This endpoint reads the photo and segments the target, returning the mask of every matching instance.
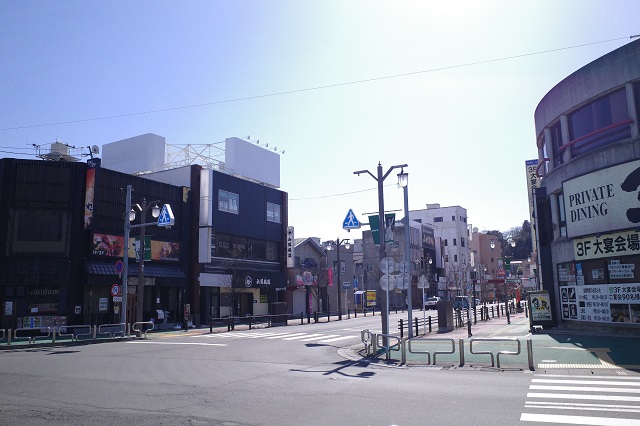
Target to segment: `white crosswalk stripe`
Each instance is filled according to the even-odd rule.
[[[231,331],[222,333],[210,334],[205,334],[194,336],[200,338],[231,339],[256,339],[275,340],[305,342],[310,342],[328,344],[354,338],[359,338],[359,334],[348,332],[348,335],[298,332],[274,332],[252,331]]]
[[[640,426],[640,376],[618,377],[559,375],[536,375],[531,382],[525,405],[526,412],[522,412],[520,420],[526,422],[566,424],[601,425],[633,425]]]

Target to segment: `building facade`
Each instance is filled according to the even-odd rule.
[[[410,219],[434,227],[434,237],[442,242],[443,250],[441,254],[442,272],[439,282],[438,295],[446,300],[452,300],[457,295],[466,295],[466,288],[469,283],[471,267],[469,247],[469,242],[471,235],[467,222],[467,210],[459,206],[442,207],[438,204],[427,204],[427,209],[413,210],[409,212]]]
[[[534,189],[538,256],[543,288],[550,294],[554,325],[577,328],[591,328],[596,327],[637,332],[640,325],[640,202],[638,198],[640,183],[640,143],[638,122],[640,118],[640,40],[630,43],[599,58],[571,74],[550,90],[539,103],[535,112],[538,154],[537,174],[541,178],[540,187]]]
[[[133,322],[140,304],[144,321],[158,317],[159,310],[175,317],[180,312],[185,279],[182,247],[186,246],[184,217],[186,209],[181,188],[101,168],[99,159],[92,159],[87,162],[20,160],[5,158],[0,161],[0,174],[2,180],[0,216],[5,224],[0,233],[0,240],[6,249],[0,256],[0,299],[4,307],[1,325],[6,328],[24,328],[58,325],[120,323],[123,294],[112,294],[114,288],[118,291],[122,278],[118,268],[126,253],[129,259],[128,319]],[[132,230],[128,244],[124,242],[125,198],[127,184],[135,188],[134,205],[144,198],[170,204],[178,220],[172,228],[147,229],[147,256],[144,275],[139,274],[134,245],[137,232]],[[143,298],[138,298],[138,277],[144,280]]]

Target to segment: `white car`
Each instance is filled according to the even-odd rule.
[[[439,297],[430,297],[426,299],[425,304],[425,310],[428,309],[437,309],[437,306],[438,302],[442,299]]]

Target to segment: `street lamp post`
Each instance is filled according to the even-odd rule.
[[[147,202],[144,197],[141,204],[134,204],[141,213],[141,224],[132,225],[131,222],[135,219],[136,213],[132,206],[131,198],[132,186],[128,184],[127,189],[124,225],[125,243],[123,259],[123,272],[122,285],[123,299],[122,306],[121,321],[126,324],[127,304],[128,266],[128,251],[130,232],[132,228],[140,228],[138,251],[138,256],[139,264],[138,275],[137,298],[138,302],[136,312],[136,321],[140,322],[143,321],[144,284],[144,260],[145,246],[144,242],[145,236],[145,227],[148,225],[156,225],[156,222],[145,223],[144,221],[150,208],[154,218],[158,218],[160,211],[160,207],[156,204],[160,201]]]
[[[340,247],[343,243],[346,249],[349,250],[350,246],[349,239],[342,239],[337,238],[335,242],[336,244],[337,269],[338,271],[338,289],[337,287],[338,295],[338,316],[339,320],[342,320],[342,306],[341,293],[342,289],[341,288],[342,284],[341,279],[341,274],[340,251]],[[332,250],[332,242],[329,244],[327,244],[326,249],[328,250]]]
[[[408,264],[410,257],[410,237],[409,220],[408,197],[408,173],[405,173],[402,167],[401,171],[398,175],[398,185],[403,188],[404,196],[404,209],[405,215],[404,219],[405,235],[405,255],[404,257]],[[411,279],[409,275],[409,280],[407,292],[408,318],[408,337],[413,338],[413,333],[411,325],[412,323],[412,290]],[[403,273],[403,280],[405,276]]]
[[[392,170],[397,168],[408,167],[408,164],[397,165],[390,167],[383,175],[381,163],[379,161],[377,168],[377,176],[373,175],[370,171],[366,170],[355,171],[354,174],[359,175],[363,173],[369,174],[373,179],[377,181],[378,193],[378,200],[379,208],[378,212],[379,222],[379,233],[380,239],[379,260],[382,260],[386,255],[383,227],[384,221],[384,206],[383,183]],[[383,297],[382,302],[383,306],[381,311],[382,333],[386,335],[389,334],[388,313],[388,304]]]

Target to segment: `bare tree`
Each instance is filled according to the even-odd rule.
[[[298,269],[298,274],[302,279],[303,283],[307,288],[312,296],[316,301],[316,302],[320,311],[320,301],[323,295],[327,293],[328,279],[328,269],[315,259],[310,258],[303,261]]]

